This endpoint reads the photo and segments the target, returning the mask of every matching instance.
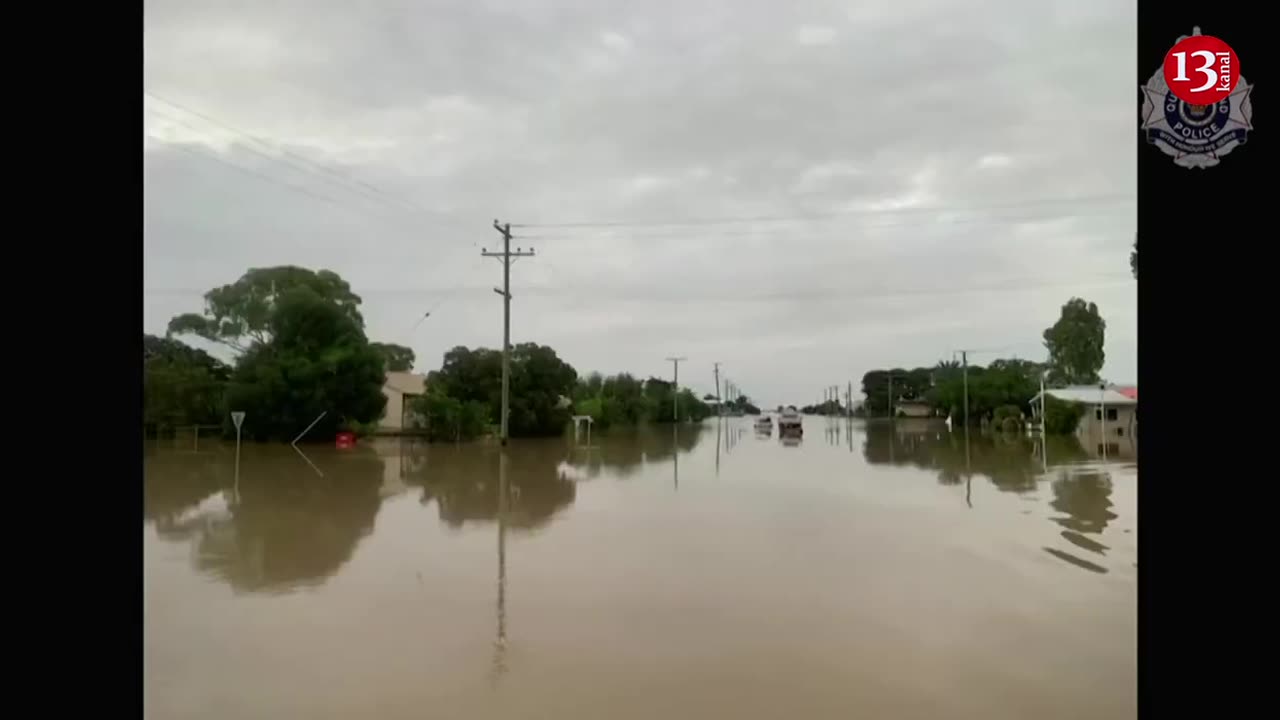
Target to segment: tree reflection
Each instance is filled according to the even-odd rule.
[[[228,515],[212,520],[197,542],[196,566],[199,570],[229,583],[236,591],[278,593],[323,583],[349,561],[359,541],[371,531],[382,501],[379,491],[384,479],[383,460],[367,448],[339,453],[331,451],[311,460],[324,468],[323,478],[284,452],[242,465],[238,500],[231,503]]]
[[[645,426],[629,428],[614,428],[593,437],[594,447],[570,453],[569,464],[580,470],[590,479],[597,478],[606,471],[615,478],[623,479],[631,476],[648,464],[668,464],[677,453],[688,453],[698,446],[709,427],[703,424],[684,424],[677,426]],[[734,429],[722,428],[720,441],[727,441],[728,435],[734,433]]]
[[[964,433],[949,431],[937,421],[901,419],[893,422],[870,422],[866,424],[863,448],[864,457],[870,464],[915,467],[936,472],[940,483],[946,485],[960,485],[973,475],[986,476],[998,490],[1017,493],[1032,491],[1044,471],[1038,446],[1041,440],[1017,435],[986,436],[976,433],[971,434],[966,449]],[[1049,438],[1049,453],[1056,463],[1077,461],[1088,457],[1073,437]]]
[[[1111,511],[1113,505],[1111,501],[1112,482],[1110,474],[1101,470],[1081,468],[1062,468],[1051,484],[1054,497],[1050,506],[1065,515],[1053,520],[1069,531],[1085,534],[1101,534],[1109,523],[1119,517]]]
[[[459,528],[469,522],[495,522],[503,506],[499,485],[499,447],[491,445],[473,443],[455,446],[439,445],[424,448],[426,461],[416,466],[406,479],[408,485],[421,488],[421,504],[436,503],[440,519],[450,527]],[[534,529],[545,525],[559,512],[571,505],[576,496],[576,483],[560,476],[557,468],[564,457],[564,447],[556,442],[512,440],[508,447],[507,483],[509,487],[504,525],[514,529]]]
[[[1060,468],[1051,483],[1053,497],[1050,506],[1062,514],[1051,519],[1064,528],[1059,535],[1077,550],[1105,557],[1110,547],[1096,539],[1117,516],[1111,509],[1112,480],[1109,472],[1085,466]],[[1066,551],[1045,547],[1045,552],[1076,567],[1098,573],[1109,572],[1105,567]]]
[[[336,573],[351,557],[358,542],[372,530],[381,501],[379,489],[384,479],[383,461],[367,448],[354,451],[307,450],[313,461],[325,469],[322,478],[289,448],[262,448],[242,462],[239,494],[232,492],[232,467],[224,457],[216,465],[202,458],[197,466],[190,458],[148,459],[144,510],[164,540],[193,542],[195,569],[227,583],[238,592],[278,593],[321,583]],[[209,501],[221,490],[217,503]]]
[[[231,482],[224,467],[212,456],[178,452],[151,453],[144,459],[144,519],[153,523],[158,533],[163,536],[182,524],[182,516],[216,493]]]

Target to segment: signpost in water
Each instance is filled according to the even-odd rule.
[[[238,499],[238,486],[240,462],[241,434],[241,428],[245,415],[245,411],[232,411],[231,416],[237,434],[234,477],[235,477],[235,493]]]

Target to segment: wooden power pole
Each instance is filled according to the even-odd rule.
[[[500,423],[500,443],[505,446],[509,438],[509,394],[510,372],[510,306],[511,302],[510,283],[510,266],[518,257],[531,257],[535,254],[533,250],[525,251],[519,248],[512,252],[510,245],[511,237],[510,224],[501,224],[494,219],[494,227],[503,235],[503,248],[501,252],[491,252],[482,248],[482,256],[498,258],[503,266],[503,288],[493,290],[504,298],[501,414]]]

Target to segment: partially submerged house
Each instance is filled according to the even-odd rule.
[[[411,432],[417,427],[412,406],[414,400],[426,392],[426,375],[409,372],[387,372],[382,391],[387,400],[383,416],[378,425],[378,433],[393,435]]]
[[[1137,433],[1137,410],[1136,387],[1131,397],[1114,389],[1090,386],[1048,389],[1044,391],[1049,397],[1065,402],[1084,405],[1084,412],[1079,419],[1075,432],[1077,438],[1085,448],[1099,448],[1099,455],[1116,445],[1131,444]],[[1040,413],[1041,401],[1039,393],[1031,401],[1037,424]]]
[[[894,409],[895,417],[918,418],[926,418],[934,415],[933,410],[928,402],[922,399],[900,399],[895,402]]]

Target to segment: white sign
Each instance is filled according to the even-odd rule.
[[[239,431],[245,417],[245,411],[232,411],[231,416],[235,428]]]

